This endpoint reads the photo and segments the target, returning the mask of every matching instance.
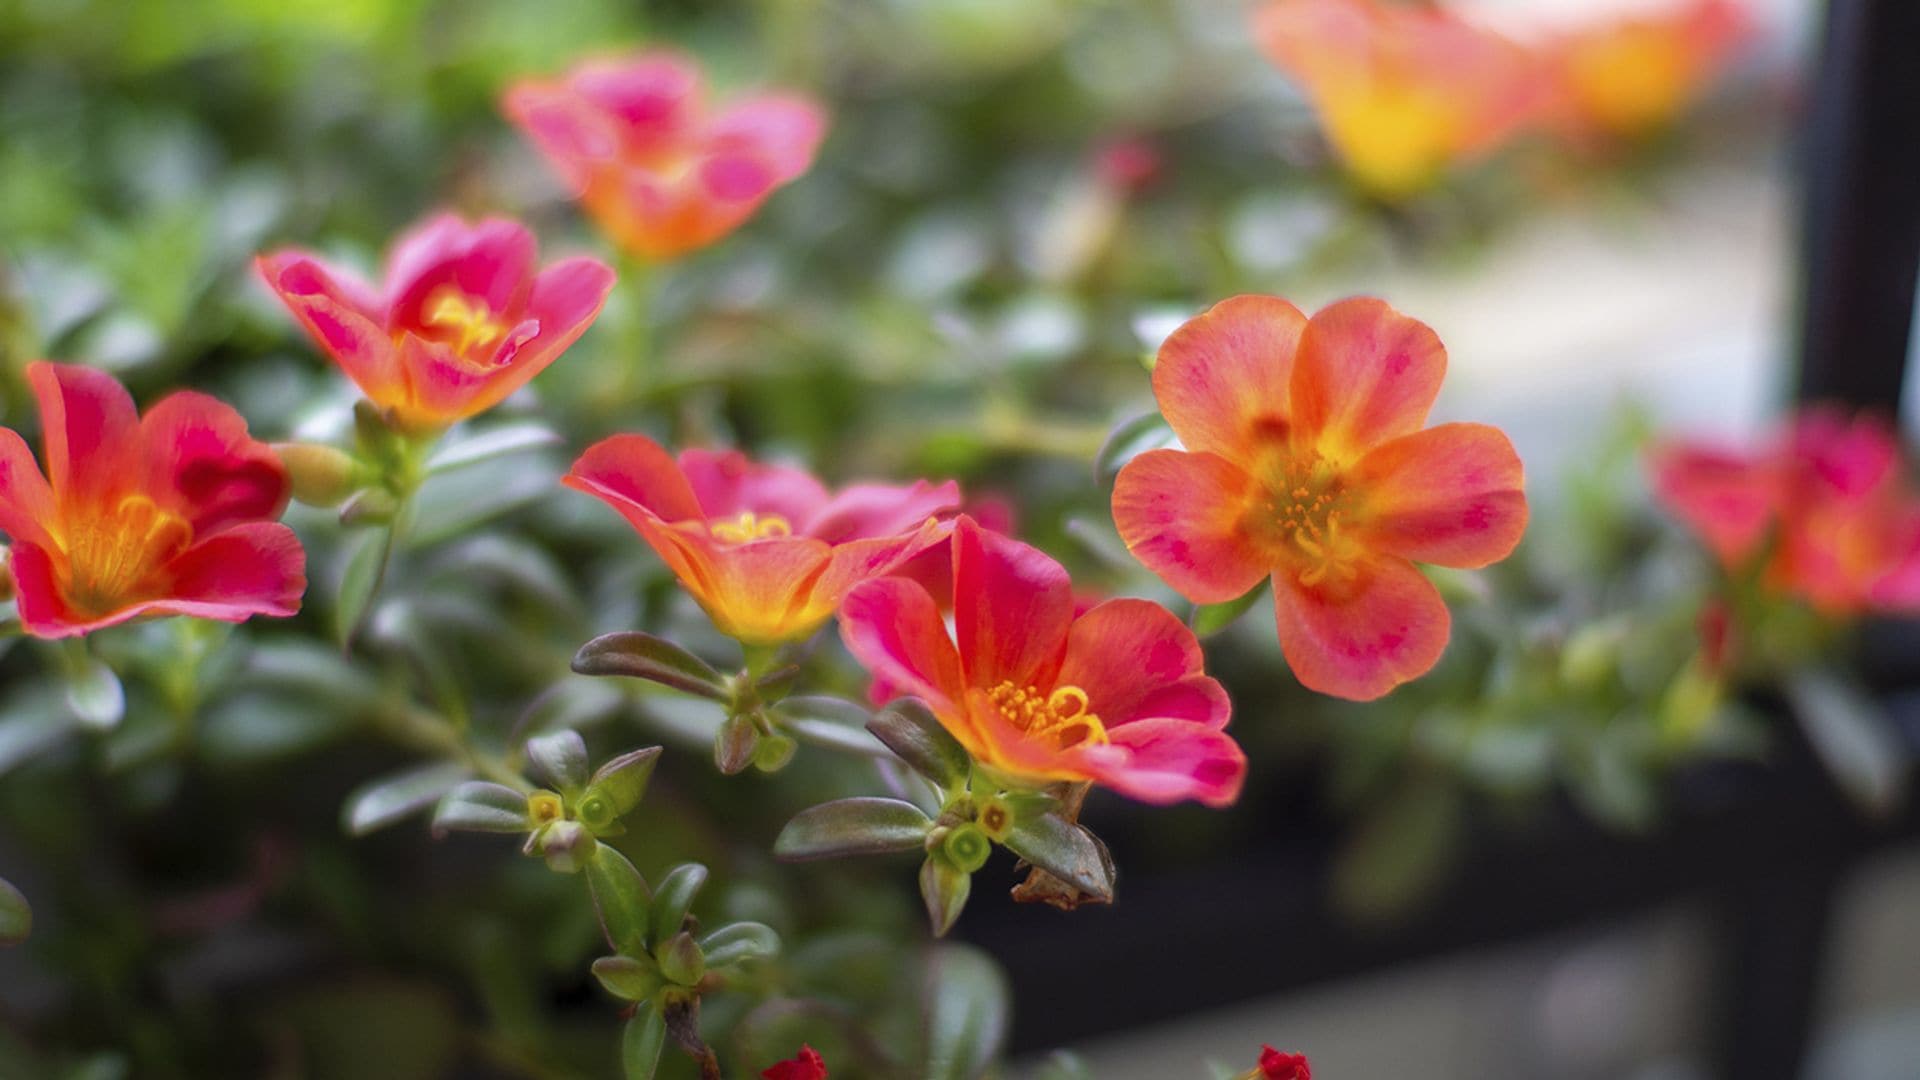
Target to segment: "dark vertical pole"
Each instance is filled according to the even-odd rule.
[[[1920,276],[1920,64],[1914,61],[1920,42],[1920,0],[1829,0],[1825,43],[1816,75],[1801,149],[1805,176],[1802,271],[1804,275],[1799,400],[1834,400],[1893,412],[1899,405]]]
[[[1756,1080],[1763,1077],[1789,1080],[1802,1074],[1813,1037],[1834,900],[1840,874],[1837,867],[1789,867],[1780,876],[1742,882],[1724,891],[1710,907],[1716,926],[1718,1008],[1712,1033],[1715,1076],[1724,1080]]]

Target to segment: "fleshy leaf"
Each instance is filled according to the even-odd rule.
[[[773,844],[776,856],[786,861],[802,861],[852,855],[881,854],[921,849],[933,821],[915,805],[898,799],[878,797],[852,797],[814,806],[797,814],[783,829]]]
[[[570,797],[578,793],[589,781],[589,759],[584,741],[578,733],[567,728],[531,737],[524,745],[529,763],[551,786]]]
[[[707,881],[708,868],[698,863],[686,863],[672,869],[662,881],[653,899],[650,919],[651,933],[650,940],[657,942],[666,940],[681,930],[686,916],[699,892]]]
[[[719,927],[700,940],[700,947],[705,952],[708,969],[718,969],[752,960],[770,959],[780,954],[780,936],[771,928],[758,922],[742,921]]]
[[[433,818],[433,830],[441,835],[448,831],[472,831],[502,833],[525,833],[529,828],[526,797],[520,792],[501,784],[484,781],[468,781],[452,789],[440,801]]]
[[[431,455],[425,465],[426,473],[437,474],[505,455],[558,444],[564,440],[557,433],[539,423],[522,423],[503,426],[453,442],[445,444]]]
[[[649,1001],[665,982],[652,957],[618,955],[598,958],[591,964],[591,971],[608,993],[623,1000],[637,1002]]]
[[[1111,902],[1114,891],[1114,868],[1102,845],[1083,826],[1068,822],[1053,813],[1017,822],[1004,844],[1019,857],[1103,903]]]
[[[944,937],[958,919],[970,895],[972,875],[945,858],[933,854],[923,862],[919,876],[920,891],[929,917],[931,930],[935,937]]]
[[[625,1080],[654,1080],[667,1036],[666,1025],[659,1009],[654,1003],[643,1003],[624,1027],[622,1039],[622,1064]]]
[[[1004,1043],[1009,1025],[1009,991],[1005,976],[990,956],[970,947],[948,945],[937,947],[929,958],[927,976],[927,1010],[928,1060],[924,1075],[930,1080],[978,1080],[991,1065]]]
[[[70,675],[66,685],[66,700],[75,717],[88,728],[95,731],[108,731],[119,725],[125,714],[125,693],[120,679],[106,663],[89,656],[81,667]]]
[[[1149,445],[1164,444],[1168,434],[1166,422],[1158,411],[1142,414],[1120,422],[1110,430],[1093,458],[1093,473],[1096,485],[1104,486],[1109,483],[1127,458]]]
[[[868,730],[916,772],[943,788],[950,790],[964,783],[971,770],[972,761],[960,743],[950,735],[930,710],[917,699],[903,698],[888,705],[868,722]]]
[[[1904,803],[1907,759],[1885,713],[1851,684],[1829,671],[1817,669],[1793,673],[1785,686],[1793,712],[1814,751],[1836,783],[1861,810],[1876,817],[1885,817]]]
[[[458,763],[440,762],[408,769],[364,784],[349,795],[344,805],[342,819],[343,827],[350,835],[364,835],[427,808],[472,775],[467,767]],[[519,824],[524,828],[525,820],[523,812]]]
[[[609,799],[615,818],[622,816],[631,811],[641,801],[662,750],[660,746],[639,749],[619,756],[603,764],[593,775],[582,798],[582,803],[598,795]]]
[[[872,713],[858,703],[831,696],[802,695],[785,699],[774,708],[780,728],[802,742],[838,751],[873,756],[883,756],[887,749],[865,729]]]
[[[596,911],[607,941],[618,953],[632,955],[645,951],[651,895],[647,884],[636,868],[619,852],[606,844],[600,844],[584,869]]]
[[[591,676],[623,676],[643,679],[689,693],[719,701],[729,700],[724,677],[700,658],[670,641],[638,631],[604,634],[582,645],[572,660],[572,671]]]
[[[1204,638],[1210,637],[1225,629],[1259,601],[1268,586],[1264,578],[1261,583],[1238,598],[1220,603],[1196,605],[1189,623],[1197,637]]]
[[[32,924],[32,911],[24,895],[4,878],[0,878],[0,947],[15,945],[26,939],[30,935]]]
[[[360,539],[343,573],[335,607],[335,628],[337,640],[349,646],[358,635],[382,583],[391,556],[393,531],[390,525],[367,530]]]

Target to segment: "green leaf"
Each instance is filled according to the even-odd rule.
[[[126,704],[124,689],[118,676],[106,663],[89,655],[67,679],[65,693],[66,702],[76,718],[86,727],[95,731],[107,731],[117,726],[124,717]]]
[[[335,630],[337,640],[344,646],[350,646],[358,635],[383,581],[392,551],[393,530],[390,524],[367,530],[360,538],[343,573],[335,606]]]
[[[1083,826],[1068,822],[1055,814],[1044,814],[1030,819],[1017,821],[1004,843],[1007,848],[1026,861],[1103,903],[1111,903],[1114,894],[1115,874],[1111,859],[1103,845]]]
[[[9,882],[0,877],[0,947],[15,945],[25,940],[31,932],[32,920],[32,911],[25,897]]]
[[[581,736],[570,728],[533,736],[525,742],[525,753],[534,770],[552,787],[571,798],[581,791],[590,780],[587,748]]]
[[[609,994],[627,1001],[638,1002],[649,1002],[666,981],[651,956],[636,956],[621,955],[597,958],[591,965],[592,972]]]
[[[563,441],[559,434],[539,423],[522,423],[503,426],[453,442],[443,444],[426,460],[425,471],[431,476],[506,455],[558,444]]]
[[[610,846],[601,844],[584,868],[596,911],[606,939],[616,952],[632,955],[644,952],[649,921],[650,891],[644,879],[630,861]]]
[[[676,867],[665,876],[654,896],[650,921],[651,933],[650,940],[657,942],[666,940],[681,930],[687,914],[708,877],[708,868],[698,863],[687,863]]]
[[[609,799],[615,818],[623,816],[635,808],[641,800],[662,752],[662,747],[654,746],[635,750],[612,759],[602,765],[593,775],[582,798],[583,802],[598,795]]]
[[[580,647],[572,661],[572,671],[591,676],[623,676],[644,679],[688,693],[724,702],[730,699],[725,677],[697,656],[670,641],[638,631],[603,634]]]
[[[867,726],[868,730],[913,770],[945,790],[952,790],[963,785],[971,771],[972,761],[967,752],[922,702],[912,698],[903,698],[893,702],[872,717]]]
[[[726,776],[737,775],[753,764],[760,740],[760,733],[750,714],[736,714],[727,717],[716,734],[713,751],[715,767]]]
[[[1399,791],[1372,811],[1334,865],[1332,887],[1335,900],[1348,914],[1379,923],[1403,916],[1441,882],[1463,835],[1463,806],[1458,789],[1446,781],[1420,780]]]
[[[670,981],[679,985],[690,987],[697,985],[706,972],[706,960],[704,954],[689,932],[682,931],[673,935],[656,948],[655,957],[659,962],[662,973]]]
[[[851,855],[891,853],[923,849],[932,821],[920,808],[899,799],[876,797],[852,797],[814,806],[797,814],[783,829],[773,845],[776,856],[787,861],[802,861]]]
[[[1131,451],[1141,449],[1149,440],[1148,435],[1158,435],[1166,431],[1166,423],[1158,411],[1139,415],[1123,421],[1112,428],[1094,456],[1092,466],[1095,485],[1103,487],[1109,483]]]
[[[1190,624],[1197,637],[1204,638],[1211,637],[1228,627],[1253,606],[1266,592],[1268,581],[1263,581],[1238,598],[1221,603],[1196,605],[1192,613]]]
[[[971,874],[940,855],[929,855],[922,865],[919,875],[920,892],[927,911],[932,932],[935,937],[944,937],[959,918],[970,895]]]
[[[501,784],[484,781],[467,781],[452,789],[440,801],[433,818],[433,829],[438,834],[454,831],[470,831],[500,833],[526,833],[530,828],[526,796],[520,792]]]
[[[992,1064],[1006,1039],[1009,1020],[1009,989],[1004,975],[990,957],[972,947],[945,945],[934,948],[928,962],[926,1015],[928,1042],[927,1080],[978,1080]]]
[[[32,701],[10,702],[0,717],[0,776],[44,751],[77,728],[78,720],[70,711],[59,707],[49,700],[50,691],[47,697],[37,697]]]
[[[872,711],[853,701],[824,695],[802,695],[785,699],[773,708],[780,728],[803,742],[835,751],[876,757],[885,755],[887,751],[866,729]]]
[[[758,922],[742,921],[716,928],[699,942],[710,971],[750,961],[771,959],[779,955],[781,944],[779,936],[772,928]]]
[[[625,1080],[653,1080],[667,1037],[666,1025],[657,1004],[649,1002],[641,1005],[625,1026],[622,1038],[622,1064]]]
[[[470,776],[470,770],[464,765],[444,762],[420,766],[366,783],[349,795],[343,807],[343,827],[350,835],[364,835],[424,809],[433,804]],[[524,812],[520,820],[524,828]]]
[[[1791,673],[1785,687],[1792,710],[1815,753],[1842,791],[1865,813],[1883,818],[1903,805],[1908,782],[1906,757],[1884,711],[1861,693],[1857,686],[1828,670],[1814,669]]]

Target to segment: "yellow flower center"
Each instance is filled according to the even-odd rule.
[[[782,516],[775,514],[759,515],[747,510],[734,518],[717,520],[709,523],[708,528],[712,536],[726,543],[746,543],[756,540],[792,535],[792,529],[788,521]]]
[[[1057,750],[1066,750],[1083,744],[1104,745],[1110,740],[1101,719],[1090,711],[1088,696],[1081,688],[1071,685],[1060,686],[1044,696],[1035,686],[1017,687],[1010,681],[1002,681],[988,693],[989,699],[1004,718],[1031,739],[1046,740]]]
[[[1669,121],[1685,102],[1691,83],[1690,59],[1679,32],[1673,29],[1650,25],[1631,25],[1577,47],[1567,61],[1568,76],[1574,96],[1593,121],[1615,134],[1635,137]]]
[[[1383,78],[1337,87],[1324,95],[1323,117],[1328,137],[1359,184],[1386,200],[1407,197],[1428,186],[1453,154],[1459,151],[1462,123],[1459,105],[1449,97],[1408,81]]]
[[[423,308],[422,322],[427,326],[443,331],[446,336],[442,340],[461,356],[466,357],[474,351],[491,347],[505,337],[506,329],[494,316],[484,301],[469,295],[454,285],[444,285],[430,294]]]
[[[188,521],[159,507],[150,497],[132,493],[120,499],[111,509],[102,506],[99,512],[73,520],[61,537],[67,560],[66,594],[69,603],[79,610],[94,615],[105,614],[139,597],[134,595],[152,571],[186,547],[193,535]]]
[[[1269,495],[1258,511],[1264,522],[1254,522],[1256,533],[1265,534],[1280,547],[1279,555],[1298,569],[1298,581],[1311,587],[1329,579],[1348,581],[1358,573],[1353,561],[1360,549],[1349,528],[1353,501],[1336,466],[1318,455],[1302,458],[1290,458],[1278,468],[1269,488]]]

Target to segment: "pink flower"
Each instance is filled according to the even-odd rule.
[[[766,94],[743,99],[715,112],[703,102],[701,71],[692,59],[677,52],[655,51],[624,59],[584,61],[555,81],[531,79],[516,83],[504,97],[504,110],[575,190],[587,210],[620,247],[652,259],[670,259],[712,244],[747,221],[775,190],[803,174],[811,164],[826,129],[826,111],[814,101],[794,94]]]
[[[281,251],[257,258],[257,271],[311,335],[372,402],[406,428],[439,429],[492,407],[536,376],[579,338],[600,310],[615,280],[611,268],[591,258],[568,258],[536,272],[536,240],[516,221],[490,218],[472,226],[451,213],[432,218],[399,238],[388,259],[383,288],[376,290],[304,251]]]
[[[277,521],[290,495],[285,471],[269,447],[250,438],[244,420],[226,404],[194,391],[175,392],[140,417],[129,394],[112,376],[90,368],[35,361],[26,370],[42,417],[44,476],[18,433],[0,428],[0,529],[11,541],[10,566],[23,628],[44,639],[78,635],[143,616],[180,614],[236,623],[254,615],[295,615],[305,588],[304,553],[292,531]]]
[[[1225,732],[1231,706],[1221,685],[1203,673],[1204,657],[1193,633],[1164,607],[1139,599],[1109,600],[1076,617],[1071,582],[1061,565],[1032,547],[989,532],[962,516],[953,529],[954,632],[950,635],[937,603],[921,584],[896,577],[870,581],[855,588],[842,604],[841,631],[848,648],[874,677],[922,700],[980,765],[1015,783],[1042,785],[1056,781],[1093,781],[1145,802],[1170,803],[1192,798],[1219,807],[1236,801],[1247,769],[1244,754]]]
[[[822,1056],[808,1045],[803,1045],[799,1054],[793,1059],[777,1063],[761,1073],[762,1080],[827,1080],[828,1073]]]
[[[1850,420],[1833,409],[1817,408],[1801,413],[1770,443],[1753,452],[1681,441],[1656,448],[1651,457],[1655,493],[1674,515],[1694,530],[1728,569],[1740,573],[1758,564],[1762,584],[1777,592],[1798,597],[1829,614],[1848,617],[1865,611],[1920,612],[1920,498],[1902,468],[1898,441],[1890,426],[1868,415]]]
[[[813,476],[795,468],[752,462],[736,451],[683,450],[677,461],[652,440],[640,435],[618,435],[593,445],[577,460],[564,483],[606,501],[630,522],[725,633],[745,642],[771,643],[807,637],[832,616],[847,591],[862,580],[891,572],[942,537],[946,526],[935,520],[959,505],[957,484],[919,482],[906,486],[860,483],[832,494]]]

